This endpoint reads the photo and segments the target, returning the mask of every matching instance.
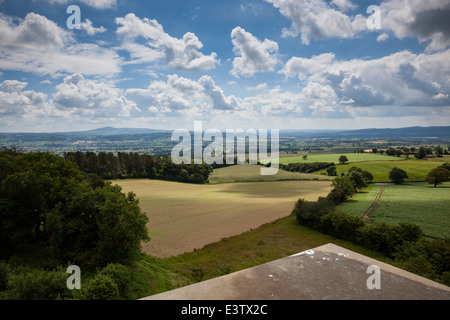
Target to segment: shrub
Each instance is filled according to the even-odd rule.
[[[304,225],[315,228],[318,228],[320,224],[320,217],[328,212],[334,206],[334,202],[327,198],[320,197],[317,202],[310,201],[303,199],[299,199],[296,204],[292,212],[292,214],[296,216],[297,222]]]
[[[427,278],[432,279],[436,278],[436,273],[434,268],[432,264],[428,261],[426,257],[422,255],[420,255],[416,257],[411,257],[409,258],[401,264],[402,268],[413,273],[420,275]]]
[[[125,266],[117,263],[111,263],[101,270],[99,274],[106,275],[104,276],[109,276],[116,284],[118,288],[120,296],[121,295],[123,295],[129,284],[131,280],[131,273],[129,269]]]
[[[110,276],[104,274],[98,273],[95,277],[88,285],[85,292],[85,297],[90,300],[115,300],[119,298],[119,290],[118,286]]]
[[[71,296],[71,292],[66,285],[67,275],[61,267],[56,270],[51,271],[39,270],[26,270],[24,269],[11,275],[8,282],[7,293],[7,298],[13,300],[54,300],[67,298]]]
[[[363,221],[357,217],[351,216],[341,212],[330,211],[326,214],[320,218],[320,226],[321,230],[325,233],[344,240],[355,242],[357,239],[358,233],[358,229],[364,225]]]

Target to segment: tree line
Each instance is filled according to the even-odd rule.
[[[111,152],[101,152],[97,153],[93,152],[68,152],[64,153],[64,158],[76,164],[82,172],[96,174],[104,179],[147,178],[183,182],[203,184],[208,182],[209,175],[212,171],[212,167],[206,164],[185,164],[183,163],[178,165],[173,163],[170,156],[163,157],[152,155],[122,152],[115,154]]]

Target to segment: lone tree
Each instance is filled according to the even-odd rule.
[[[432,169],[426,176],[425,179],[429,184],[434,184],[434,187],[446,181],[450,181],[450,171],[444,168],[440,167]]]
[[[389,176],[389,178],[393,183],[398,184],[402,184],[404,181],[404,179],[408,179],[409,178],[407,174],[404,170],[397,167],[395,167],[390,171]]]
[[[340,164],[343,164],[349,161],[347,157],[345,155],[341,155],[338,160]]]

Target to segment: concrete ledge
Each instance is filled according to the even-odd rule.
[[[322,246],[254,267],[198,283],[141,299],[142,300],[416,300],[450,300],[450,288],[446,286],[357,253],[332,244],[327,244]],[[369,266],[375,266],[379,268],[378,279],[376,273],[368,272]],[[368,289],[368,282],[370,288],[375,284],[379,284],[380,288]]]

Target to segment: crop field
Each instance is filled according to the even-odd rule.
[[[282,157],[281,156],[279,160],[281,164],[296,163],[302,163],[325,162],[333,162],[338,165],[339,161],[338,160],[341,155],[345,155],[348,159],[350,163],[372,161],[396,161],[394,162],[405,160],[405,158],[378,154],[368,153],[332,153],[330,154],[306,154],[307,158],[303,160],[303,155],[298,156]],[[269,162],[263,160],[262,163]]]
[[[377,223],[384,222],[390,224],[396,224],[400,222],[406,222],[418,225],[427,237],[440,238],[450,237],[450,183],[445,183],[435,188],[430,184],[423,182],[416,182],[399,185],[390,184],[385,187],[381,195],[381,200],[379,204],[370,216],[370,222]],[[381,185],[371,185],[362,192],[357,194],[351,199],[338,207],[339,210],[355,216],[362,217],[367,210],[372,204],[376,197]]]
[[[309,174],[297,172],[290,172],[279,169],[276,175],[260,175],[260,169],[264,167],[257,165],[246,164],[244,165],[236,165],[222,168],[214,169],[213,173],[209,175],[209,181],[211,184],[218,183],[232,182],[263,181],[286,180],[310,180],[314,179],[325,180],[331,180],[334,178],[325,175],[315,174]]]
[[[431,169],[435,168],[445,162],[450,162],[449,156],[445,156],[441,158],[425,159],[420,160],[414,159],[410,159],[398,162],[399,161],[374,161],[354,163],[336,166],[337,172],[338,175],[349,170],[351,167],[355,166],[364,170],[371,172],[374,178],[373,182],[389,182],[389,173],[394,166],[405,170],[409,178],[405,181],[424,181],[426,175]]]
[[[336,207],[336,210],[341,211],[354,216],[358,217],[363,218],[364,214],[370,207],[376,198],[376,197],[382,186],[383,185],[377,184],[371,184],[366,188],[361,191],[355,195],[350,199]]]
[[[385,222],[389,224],[394,224],[400,222],[407,222],[416,224],[420,226],[425,235],[430,237],[439,238],[450,237],[450,183],[445,183],[435,188],[431,184],[425,183],[415,183],[400,185],[390,185],[385,188],[382,195],[380,204],[371,216],[371,221],[378,222]]]
[[[224,183],[211,185],[197,185],[146,179],[128,180],[116,180],[112,183],[121,186],[123,192],[133,192],[137,195],[142,210],[147,213],[149,220],[148,226],[151,240],[143,244],[143,252],[155,257],[169,257],[201,248],[207,244],[218,241],[223,238],[236,235],[284,217],[289,216],[297,200],[303,198],[314,201],[320,196],[328,194],[330,190],[330,181],[280,181],[233,183]]]

